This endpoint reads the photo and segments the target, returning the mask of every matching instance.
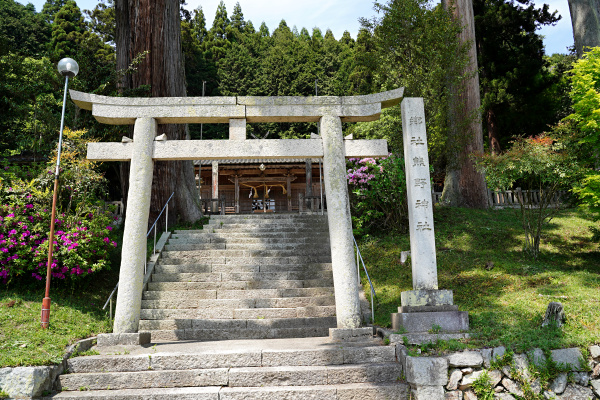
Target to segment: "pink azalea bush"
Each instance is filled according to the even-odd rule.
[[[7,283],[13,279],[30,278],[40,280],[45,279],[48,254],[48,242],[51,214],[51,210],[45,201],[41,202],[29,193],[18,193],[12,188],[6,188],[4,199],[11,199],[0,206],[0,282]],[[72,215],[58,214],[56,218],[53,255],[51,270],[52,277],[59,279],[78,279],[109,267],[109,252],[116,247],[116,243],[112,238],[112,213],[91,208],[85,215]]]
[[[362,235],[367,233],[374,227],[382,228],[397,231],[404,231],[407,225],[406,192],[406,185],[403,158],[390,153],[389,156],[377,159],[371,158],[351,158],[347,160],[347,176],[349,187],[353,225],[355,234]]]

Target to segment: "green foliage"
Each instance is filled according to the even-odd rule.
[[[485,173],[488,187],[505,191],[515,188],[517,192],[517,197],[520,207],[520,218],[525,233],[524,250],[537,259],[543,227],[548,224],[557,211],[557,207],[552,206],[552,202],[560,189],[567,189],[578,179],[581,170],[576,158],[563,143],[547,135],[541,135],[534,138],[516,140],[510,150],[498,156],[484,155],[474,158],[479,169]],[[533,189],[539,191],[540,202],[536,205],[534,199]],[[530,192],[525,194],[515,187],[517,183]]]
[[[573,113],[567,119],[575,122],[583,137],[581,138],[582,142],[587,143],[599,152],[600,148],[600,47],[596,47],[585,53],[583,57],[574,64],[571,77],[572,89],[570,93],[573,103]]]
[[[490,137],[496,139],[501,148],[507,147],[511,138],[523,135],[534,136],[544,131],[549,124],[555,123],[561,118],[559,111],[566,97],[566,93],[561,88],[561,80],[564,76],[565,69],[560,68],[549,69],[549,60],[544,58],[544,47],[542,37],[537,31],[542,26],[555,24],[561,17],[557,15],[557,11],[550,12],[547,3],[538,9],[531,0],[515,2],[508,0],[475,0],[473,4],[482,107],[484,127]]]
[[[495,392],[493,387],[492,382],[487,370],[483,370],[483,371],[479,376],[473,383],[472,386],[473,390],[477,396],[478,399],[485,400],[493,400],[495,397]]]
[[[57,61],[65,57],[76,57],[85,29],[84,19],[79,8],[74,0],[68,0],[65,4],[54,16],[54,20],[52,26],[52,33],[49,45],[52,56]]]
[[[362,235],[366,234],[375,227],[391,231],[405,231],[407,227],[406,183],[404,169],[404,159],[391,153],[388,157],[376,160],[372,158],[357,159],[353,158],[347,161],[349,187],[351,194],[350,200],[355,234]]]
[[[442,163],[447,149],[446,143],[449,87],[452,82],[461,82],[464,77],[461,72],[467,61],[466,50],[458,41],[458,35],[462,28],[441,5],[434,6],[425,0],[391,0],[385,3],[375,3],[375,9],[382,16],[371,20],[362,19],[363,31],[359,32],[355,46],[356,58],[356,65],[350,75],[354,91],[361,94],[400,87],[405,87],[404,96],[424,97],[425,109],[431,158]],[[378,122],[357,124],[355,137],[380,137],[388,139],[391,144],[390,152],[401,152],[401,122],[399,106],[389,110],[384,121]]]
[[[85,131],[72,131],[67,129],[64,133],[64,150],[62,154],[60,191],[58,195],[56,226],[52,265],[52,277],[74,280],[110,267],[110,251],[117,245],[111,235],[113,218],[111,213],[105,210],[103,203],[99,200],[105,192],[105,182],[101,174],[96,171],[95,165],[84,158],[85,138]],[[0,177],[0,197],[2,205],[0,211],[0,278],[5,283],[15,280],[21,281],[25,278],[43,279],[48,253],[48,232],[51,216],[51,199],[54,180],[54,167],[55,159],[51,159],[47,167],[33,180],[30,175],[26,179],[22,179],[26,172],[16,172],[7,165]]]
[[[41,14],[36,14],[33,6],[31,3],[25,6],[13,0],[3,0],[0,4],[0,56],[3,56],[10,52],[25,56],[42,55],[45,49],[45,44],[48,40],[50,35],[50,27]]]
[[[581,202],[581,207],[591,212],[592,214],[592,221],[597,223],[600,219],[600,171],[589,171],[581,181],[580,184],[573,188],[573,192],[577,195]],[[589,227],[593,235],[591,241],[600,242],[600,229],[597,224],[595,224]]]

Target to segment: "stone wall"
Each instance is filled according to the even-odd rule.
[[[486,372],[489,376],[495,399],[510,400],[525,398],[540,398],[566,400],[584,400],[600,398],[600,346],[593,346],[589,348],[590,357],[585,360],[579,348],[552,350],[549,355],[560,370],[551,374],[551,378],[545,385],[541,380],[539,371],[543,371],[547,364],[546,354],[540,349],[536,349],[526,354],[515,354],[508,358],[505,347],[471,350],[434,357],[411,356],[408,349],[401,343],[396,344],[398,360],[402,365],[406,380],[410,384],[413,400],[477,400],[472,384]]]

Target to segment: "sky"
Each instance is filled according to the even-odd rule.
[[[324,34],[327,29],[331,29],[337,39],[341,37],[344,31],[348,30],[354,39],[360,27],[358,19],[362,17],[369,18],[376,15],[371,0],[239,0],[246,21],[251,20],[256,30],[265,21],[271,33],[279,24],[283,18],[290,28],[296,26],[300,31],[304,26],[311,32],[313,27],[319,27]],[[567,0],[547,0],[546,3],[550,5],[550,10],[558,10],[562,18],[556,25],[542,28],[539,33],[543,35],[547,54],[560,53],[567,53],[567,47],[573,45],[572,29]],[[212,26],[213,19],[220,0],[187,0],[186,8],[190,10],[202,6],[207,22],[208,27]],[[98,2],[93,0],[75,0],[81,9],[92,9]],[[17,0],[22,3],[32,2],[37,11],[41,11],[45,0]],[[225,0],[228,15],[230,15],[237,0]]]

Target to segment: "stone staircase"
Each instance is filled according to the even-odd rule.
[[[169,240],[143,294],[140,327],[140,331],[150,331],[153,340],[200,340],[255,339],[327,336],[329,328],[336,326],[334,297],[327,217],[318,215],[278,214],[212,216],[202,230],[176,231]]]
[[[68,360],[69,373],[59,376],[58,388],[61,392],[54,395],[51,399],[124,400],[194,399],[207,400],[377,400],[408,400],[408,384],[400,382],[402,375],[401,364],[396,361],[396,346],[381,346],[374,342],[356,343],[330,343],[327,338],[304,338],[300,339],[279,339],[184,343],[164,343],[151,347],[140,347],[128,354],[79,357]]]
[[[203,230],[175,232],[168,242],[143,295],[140,331],[151,331],[152,343],[144,346],[96,347],[100,355],[77,357],[68,360],[68,373],[59,376],[55,386],[58,392],[47,399],[128,400],[305,400],[408,400],[409,386],[401,381],[403,374],[401,364],[397,362],[396,346],[383,346],[380,339],[369,339],[359,342],[331,342],[328,329],[336,326],[327,216],[290,215],[213,216]]]

